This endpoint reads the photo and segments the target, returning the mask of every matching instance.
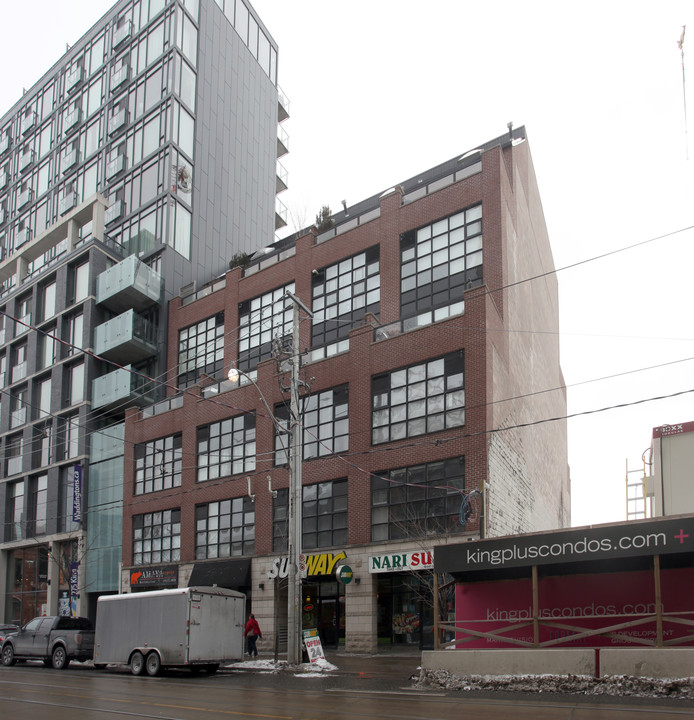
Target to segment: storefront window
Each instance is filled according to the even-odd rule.
[[[304,582],[302,586],[302,629],[317,629],[323,645],[329,647],[336,647],[345,642],[345,608],[344,585],[332,579],[308,583]]]
[[[8,553],[5,612],[5,622],[22,626],[37,616],[49,614],[50,610],[47,606],[48,552],[48,546],[39,546],[12,550]]]

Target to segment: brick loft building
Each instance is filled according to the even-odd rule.
[[[286,133],[278,123],[287,117],[286,101],[277,87],[277,46],[247,0],[120,0],[0,117],[0,552],[0,620],[23,624],[38,614],[62,612],[94,616],[97,596],[117,590],[121,557],[123,422],[125,406],[152,403],[159,387],[142,379],[166,372],[167,302],[185,286],[205,283],[212,274],[223,273],[236,253],[251,253],[271,240],[276,227],[285,223],[276,207],[276,194],[286,187],[286,175],[276,159],[287,151]]]
[[[524,128],[519,128],[332,216],[332,228],[309,230],[275,243],[199,292],[170,301],[167,400],[126,414],[122,591],[214,583],[246,592],[268,647],[286,631],[286,567],[288,482],[286,421],[288,417],[286,342],[292,331],[292,304],[284,298],[289,290],[313,312],[300,321],[303,447],[303,551],[307,556],[307,576],[302,585],[303,627],[318,627],[325,645],[345,644],[349,651],[374,652],[380,644],[432,643],[430,548],[441,543],[465,544],[470,539],[569,526],[570,491],[565,420],[536,422],[566,416],[566,402],[559,359],[557,284],[538,189]],[[234,384],[225,379],[232,365],[254,380]],[[351,567],[352,582],[336,580],[336,567]]]

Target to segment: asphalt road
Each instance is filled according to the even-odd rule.
[[[167,718],[173,720],[232,718],[255,720],[364,720],[400,718],[407,720],[461,720],[483,717],[488,720],[675,720],[694,717],[694,707],[675,702],[621,698],[600,699],[581,697],[512,696],[508,694],[476,694],[412,689],[409,678],[416,671],[417,659],[391,658],[375,662],[369,658],[349,658],[334,672],[315,677],[310,673],[300,676],[290,672],[265,673],[257,669],[224,670],[213,676],[169,672],[157,678],[134,677],[123,671],[97,671],[84,665],[59,671],[44,668],[41,664],[20,664],[14,667],[0,667],[0,705],[3,720],[26,719],[72,720],[134,718]]]

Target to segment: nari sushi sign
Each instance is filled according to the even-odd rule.
[[[433,569],[433,551],[412,551],[414,552],[392,553],[383,555],[371,556],[369,559],[369,573],[376,573],[406,571],[428,570]]]

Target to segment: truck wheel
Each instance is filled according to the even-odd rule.
[[[207,674],[212,675],[216,673],[217,672],[219,668],[219,664],[209,664],[205,666],[204,667],[204,668]]]
[[[137,676],[142,675],[145,669],[145,662],[143,654],[139,651],[135,651],[132,656],[130,662],[130,668],[131,674]]]
[[[61,645],[59,645],[54,648],[51,660],[53,669],[61,670],[67,668],[69,664],[70,660],[67,655],[65,648]]]
[[[14,650],[12,644],[6,644],[2,649],[2,664],[6,666],[12,666],[16,664],[16,660],[14,656]]]
[[[146,670],[148,675],[153,677],[159,675],[162,669],[160,656],[156,651],[152,651],[147,655],[146,662]]]

